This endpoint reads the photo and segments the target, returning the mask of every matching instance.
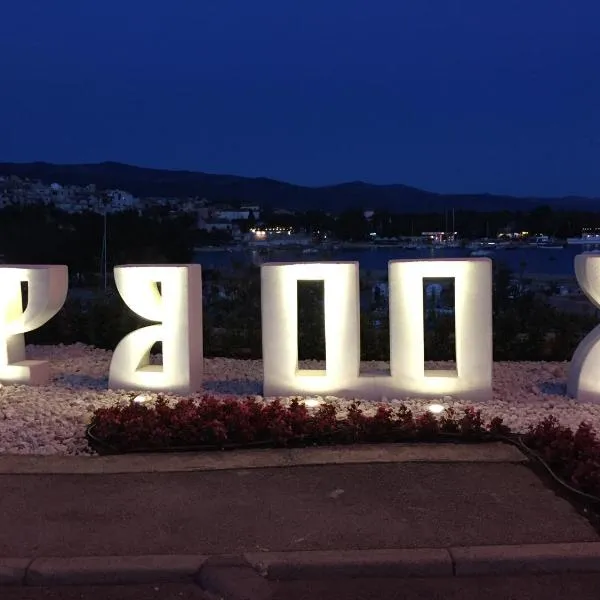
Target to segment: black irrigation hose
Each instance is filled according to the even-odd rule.
[[[517,435],[513,438],[500,435],[494,435],[494,438],[512,445],[518,448],[531,459],[536,460],[560,486],[572,493],[591,502],[600,503],[600,497],[579,490],[569,484],[559,477],[545,460],[536,452],[527,446],[524,442],[521,435]]]
[[[596,503],[600,503],[600,497],[579,490],[569,484],[557,475],[547,462],[535,451],[526,445],[521,436],[517,434],[511,437],[493,433],[485,435],[484,439],[491,440],[497,440],[515,446],[520,450],[530,459],[537,461],[547,472],[553,479],[558,484],[569,492],[590,502]],[[156,449],[143,448],[124,452],[112,447],[93,435],[93,424],[86,427],[86,436],[93,445],[97,452],[99,447],[103,447],[104,453],[117,454],[151,453],[156,451]],[[204,445],[206,446],[170,448],[167,452],[196,451],[219,450],[218,445]],[[445,434],[440,431],[439,436],[448,439],[457,437],[456,442],[461,442],[460,435],[454,434]],[[237,449],[248,448],[252,446],[247,444],[236,444],[228,449]],[[258,447],[270,446],[270,442],[261,442],[253,446]],[[164,448],[161,452],[165,452]]]

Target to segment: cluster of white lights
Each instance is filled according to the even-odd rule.
[[[304,405],[308,408],[315,408],[319,407],[322,403],[320,399],[316,398],[305,398],[303,401]]]
[[[290,232],[292,231],[292,227],[271,227],[269,228],[252,228],[251,227],[250,232],[255,233],[263,232],[274,233],[283,233]]]

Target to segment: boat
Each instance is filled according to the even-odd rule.
[[[572,245],[600,245],[600,229],[596,228],[591,228],[587,227],[582,229],[581,235],[579,237],[569,238],[567,240],[567,244]]]
[[[491,256],[494,254],[493,250],[479,249],[470,253],[470,256],[477,257],[484,257]]]
[[[565,248],[562,244],[550,243],[541,243],[536,245],[536,248],[543,249],[547,249],[556,250],[560,249],[561,250]]]
[[[600,245],[600,235],[589,235],[587,236],[582,236],[575,238],[567,238],[567,244],[572,245]]]

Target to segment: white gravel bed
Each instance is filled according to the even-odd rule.
[[[68,346],[28,346],[28,357],[51,360],[53,380],[50,385],[41,387],[6,385],[0,387],[0,454],[90,454],[83,432],[95,408],[108,406],[131,397],[129,393],[107,390],[107,379],[111,352],[97,349],[80,344]],[[600,405],[578,403],[564,395],[568,363],[523,362],[519,363],[499,362],[494,365],[494,397],[491,403],[476,405],[448,397],[438,400],[446,407],[460,408],[470,406],[481,409],[486,421],[498,415],[514,430],[524,430],[527,426],[551,414],[555,415],[565,426],[576,427],[585,419],[600,430]],[[237,396],[260,395],[262,386],[262,361],[217,358],[205,360],[205,391],[217,395]],[[381,399],[393,405],[405,404],[417,414],[424,412],[433,400],[411,399]],[[326,398],[337,405],[340,414],[344,413],[351,399]],[[380,370],[386,367],[385,363],[366,363],[365,368],[369,370]],[[379,402],[362,402],[367,411],[374,411]]]

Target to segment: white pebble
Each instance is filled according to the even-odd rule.
[[[0,453],[27,454],[91,455],[85,437],[85,425],[95,409],[131,399],[131,394],[107,389],[107,375],[112,353],[79,344],[68,346],[28,346],[28,358],[51,360],[52,385],[38,387],[19,385],[0,385]],[[486,404],[473,404],[452,396],[443,396],[435,400],[412,398],[382,398],[380,402],[360,401],[365,414],[374,414],[378,406],[386,404],[396,408],[403,403],[416,414],[423,414],[429,405],[436,402],[460,411],[469,406],[481,410],[485,421],[497,416],[515,430],[524,431],[528,426],[554,413],[565,426],[576,427],[584,420],[600,430],[600,406],[578,403],[564,395],[568,363],[503,362],[494,364],[493,400]],[[205,392],[217,396],[253,397],[260,402],[272,402],[273,398],[262,398],[262,361],[256,360],[216,359],[205,359]],[[323,401],[335,404],[339,416],[344,416],[352,400],[326,396]],[[379,371],[386,366],[383,362],[363,364],[364,371]],[[303,367],[324,368],[324,363],[309,360]],[[292,398],[283,398],[282,402],[288,405]],[[166,395],[169,400],[175,401],[178,397]],[[152,402],[157,394],[147,394]],[[436,367],[450,367],[437,362]]]

